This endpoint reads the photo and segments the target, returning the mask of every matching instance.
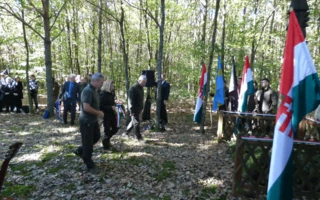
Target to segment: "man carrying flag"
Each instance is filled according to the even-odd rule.
[[[202,71],[200,82],[200,88],[198,94],[198,96],[196,104],[195,112],[193,121],[197,122],[199,124],[201,123],[202,109],[203,102],[203,98],[205,93],[206,88],[207,78],[206,66],[203,62]]]
[[[218,57],[218,65],[216,79],[216,93],[214,98],[213,107],[213,111],[217,111],[219,106],[224,105],[224,83],[222,71],[222,67],[220,59],[220,57]]]
[[[250,95],[254,93],[255,92],[253,84],[252,73],[249,62],[249,60],[248,56],[246,56],[245,61],[245,63],[242,75],[241,87],[239,96],[239,100],[238,111],[242,112],[246,112],[247,110],[247,103],[248,95]]]
[[[282,70],[280,85],[280,93],[282,96],[282,101],[277,111],[276,122],[274,133],[271,162],[270,167],[267,200],[288,200],[293,198],[293,177],[293,140],[300,121],[306,114],[316,109],[320,102],[320,85],[318,76],[305,40],[295,15],[294,11],[291,11],[284,54],[284,60]]]

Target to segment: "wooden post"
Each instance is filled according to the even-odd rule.
[[[218,127],[217,132],[218,142],[220,143],[222,142],[223,134],[223,112],[219,111],[221,112],[218,112]]]
[[[241,136],[237,135],[235,154],[235,155],[234,174],[232,188],[232,192],[233,196],[237,197],[238,195],[238,187],[240,183],[241,185],[242,175],[242,165],[244,150],[244,143],[242,139],[241,140]]]
[[[300,140],[304,140],[306,129],[306,121],[304,118],[299,124],[298,130],[297,133],[296,139]]]

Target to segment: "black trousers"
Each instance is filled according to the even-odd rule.
[[[33,101],[35,105],[35,109],[38,109],[38,104],[37,93],[31,92],[31,94],[30,94]]]
[[[5,95],[4,98],[4,104],[6,109],[6,113],[7,112],[11,111],[12,112],[14,111],[15,99],[12,94],[8,95]]]
[[[162,102],[164,101],[161,102],[160,115],[160,124],[164,126],[165,125],[168,123],[167,113],[166,109],[166,105]]]
[[[0,100],[0,112],[3,112],[3,109],[4,105],[3,100]]]
[[[129,126],[129,125],[132,120],[132,116],[128,115],[126,122],[127,129],[126,131],[128,135],[134,127],[135,131],[135,134],[139,140],[140,139],[142,138],[142,137],[140,133],[140,123],[139,114],[134,114],[133,118],[134,117],[136,119],[137,123],[136,123],[131,126]]]
[[[76,110],[76,102],[72,102],[72,99],[68,99],[63,102],[64,104],[63,119],[64,123],[67,123],[67,118],[68,110],[71,114],[71,123],[69,124],[74,125]]]
[[[104,131],[105,137],[106,138],[110,140],[112,136],[116,134],[118,130],[117,123],[117,119],[114,115],[114,117],[110,117],[104,118],[103,123],[104,127]]]
[[[20,97],[16,97],[15,105],[16,107],[16,113],[21,113],[22,103],[22,99]]]
[[[82,119],[79,120],[80,124],[80,129],[82,142],[82,146],[80,146],[78,147],[78,151],[82,157],[83,160],[88,169],[92,168],[94,167],[94,163],[91,158],[92,158],[93,149],[93,145],[97,143],[99,141],[100,137],[100,128],[98,122],[90,123],[87,122],[87,120],[80,120]]]

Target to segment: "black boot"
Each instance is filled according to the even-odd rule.
[[[110,138],[109,137],[105,137],[102,141],[104,151],[105,150],[109,150],[111,147],[112,146],[110,142]]]

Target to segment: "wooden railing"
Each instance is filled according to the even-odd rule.
[[[232,136],[236,136],[236,146],[234,152],[235,163],[234,168],[233,191],[233,196],[240,196],[248,198],[264,198],[267,191],[269,168],[270,163],[275,119],[275,115],[262,115],[249,113],[219,112],[218,135],[219,141],[230,140]],[[300,124],[298,133],[296,136],[293,149],[294,155],[293,161],[294,169],[293,173],[294,197],[297,199],[320,199],[320,142],[319,138],[320,122],[314,120],[306,117]]]

